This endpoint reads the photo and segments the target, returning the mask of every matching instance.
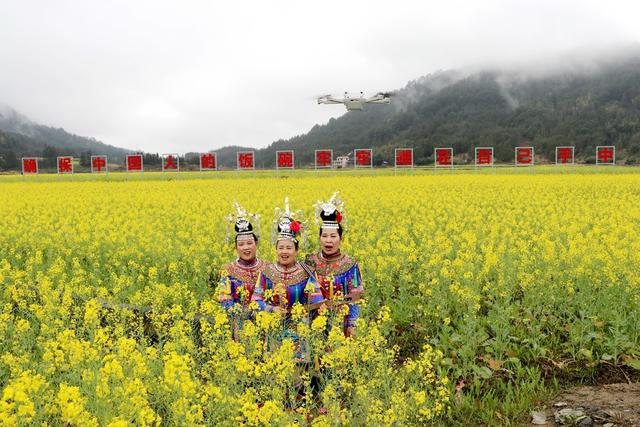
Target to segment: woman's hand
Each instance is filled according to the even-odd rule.
[[[274,306],[272,310],[272,313],[284,314],[288,311],[286,309],[280,306]]]

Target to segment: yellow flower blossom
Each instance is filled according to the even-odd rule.
[[[5,382],[0,401],[0,424],[129,425],[188,424],[220,425],[226,422],[285,425],[311,425],[441,425],[455,392],[454,377],[474,381],[474,365],[484,365],[487,355],[500,361],[517,386],[520,366],[556,355],[571,360],[582,347],[592,352],[594,363],[604,355],[617,354],[622,362],[633,355],[637,306],[640,302],[640,233],[637,228],[639,175],[634,169],[559,172],[542,168],[533,173],[503,170],[446,173],[417,170],[412,175],[351,177],[293,175],[287,181],[287,195],[312,216],[311,205],[330,188],[339,188],[348,205],[349,221],[340,250],[354,257],[360,265],[366,297],[358,302],[362,313],[351,338],[342,333],[348,305],[323,311],[310,323],[304,306],[295,306],[289,315],[226,313],[218,302],[218,271],[236,256],[233,246],[224,243],[223,219],[234,197],[266,218],[281,200],[283,181],[257,171],[261,190],[256,193],[256,181],[221,172],[216,178],[187,173],[173,179],[145,172],[144,179],[130,175],[51,177],[0,176],[1,211],[0,220],[0,367]],[[294,399],[310,382],[311,373],[321,377],[322,389]],[[309,233],[310,248],[302,247],[298,259],[318,250],[317,229]],[[262,238],[258,257],[275,260],[275,249]],[[294,359],[299,349],[311,359],[303,366]],[[264,292],[267,303],[285,286]],[[486,424],[507,422],[486,417]],[[417,350],[417,342],[434,344]]]

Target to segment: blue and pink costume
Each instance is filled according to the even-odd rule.
[[[217,292],[219,301],[224,309],[233,313],[237,310],[246,310],[252,299],[255,285],[260,273],[267,263],[257,258],[254,263],[247,263],[239,259],[234,262],[228,264],[223,267],[221,276],[219,280]]]
[[[324,298],[329,301],[345,297],[353,299],[358,299],[363,295],[364,291],[360,269],[356,261],[348,255],[340,253],[331,257],[326,257],[320,252],[308,256],[304,262],[315,272]],[[355,302],[348,304],[349,311],[344,320],[344,328],[353,327],[360,314],[360,305]]]
[[[277,264],[267,264],[260,274],[253,293],[252,299],[258,304],[260,311],[273,312],[275,307],[282,307],[289,313],[295,304],[301,304],[308,307],[312,305],[316,307],[325,301],[315,276],[311,274],[297,262],[291,270],[283,271]],[[295,324],[290,320],[289,316],[285,316],[284,329],[281,339],[291,339],[294,343],[296,350],[295,358],[300,362],[310,361],[306,346],[302,343],[295,329]]]
[[[324,299],[316,278],[308,273],[300,264],[297,263],[290,271],[283,271],[275,264],[267,264],[260,273],[254,290],[252,299],[256,301],[261,311],[266,311],[271,312],[275,306],[280,306],[290,311],[294,304],[299,303],[303,305],[322,303]],[[276,288],[277,284],[283,284],[282,294],[285,299],[281,299],[280,294]],[[265,300],[265,291],[272,290],[273,294],[269,300]]]

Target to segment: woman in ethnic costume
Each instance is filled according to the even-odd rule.
[[[218,300],[224,308],[240,321],[249,315],[248,306],[252,299],[254,288],[260,272],[267,263],[257,258],[257,251],[259,219],[258,214],[250,214],[234,200],[235,213],[227,217],[231,228],[232,223],[235,236],[235,246],[237,253],[237,259],[223,267],[218,284]],[[228,240],[231,234],[229,229]]]
[[[344,332],[346,336],[353,336],[355,323],[360,314],[360,307],[357,302],[364,293],[360,269],[356,260],[340,251],[343,232],[344,203],[335,192],[327,202],[318,201],[316,205],[316,222],[320,222],[320,230],[319,234],[321,250],[308,256],[305,262],[315,273],[324,297],[333,308],[343,304],[348,304],[349,311],[344,320]]]
[[[260,274],[253,293],[253,299],[258,305],[260,311],[285,313],[285,338],[291,338],[297,346],[297,360],[304,361],[303,352],[300,348],[297,335],[291,326],[289,314],[295,304],[302,304],[309,312],[323,304],[324,300],[314,274],[304,265],[298,262],[297,255],[304,224],[293,218],[300,218],[302,214],[299,210],[294,214],[289,210],[288,199],[285,199],[285,210],[276,209],[276,219],[274,223],[274,230],[277,259],[276,263],[267,263]]]

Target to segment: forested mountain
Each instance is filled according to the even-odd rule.
[[[393,149],[397,147],[413,147],[417,164],[433,163],[433,147],[453,147],[457,162],[473,161],[474,147],[485,146],[495,147],[495,155],[498,161],[513,163],[514,146],[532,143],[540,160],[554,160],[555,146],[575,144],[577,161],[590,162],[595,161],[595,146],[600,145],[615,145],[619,162],[640,163],[640,55],[590,64],[589,66],[571,71],[548,73],[544,76],[533,77],[524,72],[485,71],[466,75],[456,71],[440,72],[417,79],[396,93],[391,105],[367,105],[364,112],[349,112],[323,125],[316,125],[308,133],[286,140],[278,140],[258,153],[258,162],[274,159],[276,150],[296,149],[296,162],[312,163],[314,148],[333,148],[335,155],[348,153],[357,148],[374,147],[374,163],[393,162]]]
[[[597,145],[616,145],[617,163],[640,164],[640,53],[613,59],[595,61],[569,70],[541,73],[530,70],[509,71],[493,70],[471,73],[444,71],[418,78],[395,92],[391,105],[367,105],[364,112],[349,112],[323,125],[316,125],[305,134],[286,140],[279,140],[262,149],[256,150],[256,168],[274,168],[276,150],[295,149],[296,167],[313,165],[314,149],[333,148],[334,156],[347,154],[358,148],[374,148],[374,164],[379,165],[385,162],[393,165],[393,150],[398,147],[413,147],[416,164],[433,164],[433,147],[453,147],[456,163],[473,162],[474,147],[486,146],[494,147],[497,162],[512,163],[516,145],[535,145],[537,162],[553,161],[556,145],[575,145],[577,162],[594,162]],[[86,159],[88,154],[108,154],[110,162],[123,162],[127,150],[107,145],[93,139],[70,134],[63,130],[35,124],[11,109],[0,107],[0,169],[19,169],[19,158],[23,156],[38,156],[46,158],[41,166],[53,165],[57,155],[72,155]],[[219,167],[235,168],[237,150],[253,150],[232,145],[217,150]],[[197,156],[193,153],[186,155],[185,165],[197,166]],[[145,164],[160,163],[158,155],[146,154]],[[317,108],[344,108],[323,105]]]
[[[35,123],[9,107],[0,105],[0,170],[14,169],[20,170],[20,158],[26,156],[33,156],[45,158],[40,166],[47,167],[53,167],[55,163],[55,158],[60,155],[70,155],[85,160],[93,154],[106,154],[109,158],[109,162],[124,162],[124,156],[131,151],[102,143],[93,138],[79,136],[69,133],[63,129],[50,127]]]

